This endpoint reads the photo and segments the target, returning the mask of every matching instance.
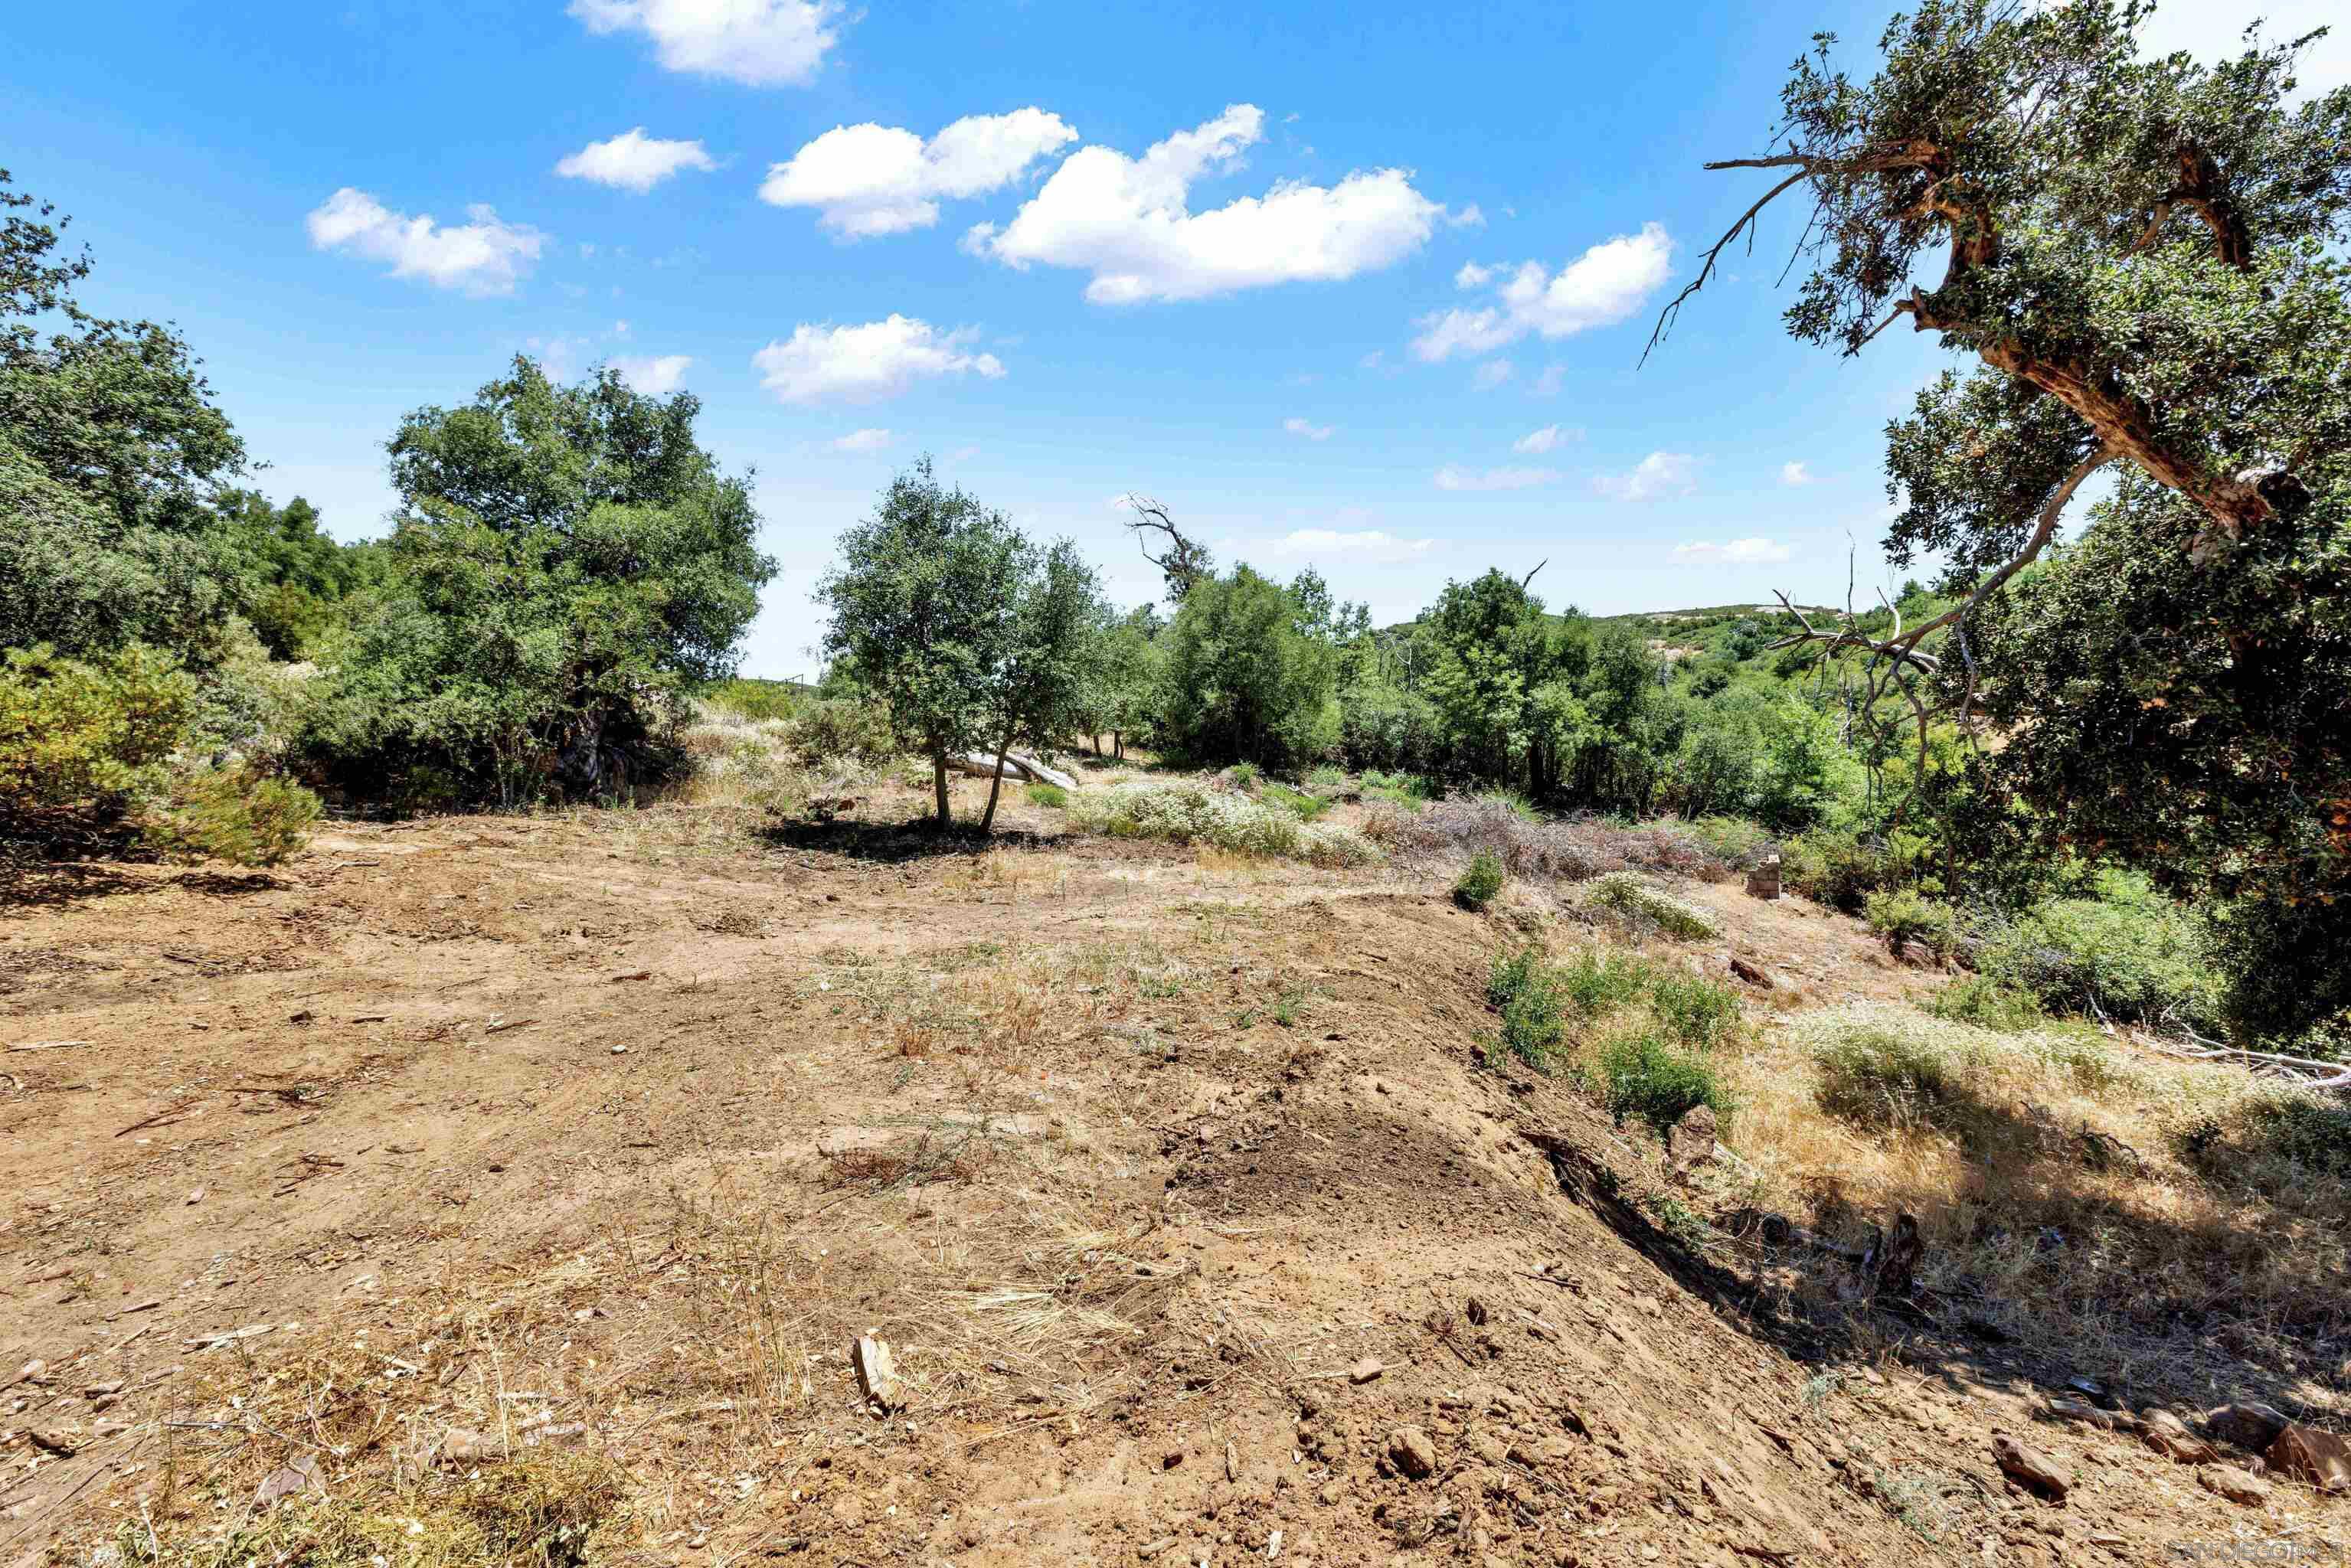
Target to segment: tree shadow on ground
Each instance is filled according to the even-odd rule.
[[[953,856],[973,857],[994,851],[1036,849],[1051,845],[1052,839],[1025,830],[1007,828],[983,834],[976,824],[959,821],[943,827],[927,815],[891,824],[849,820],[792,819],[769,822],[758,830],[758,837],[768,848],[826,853],[874,863],[897,864]]]
[[[55,862],[0,856],[0,915],[28,913],[37,909],[65,909],[112,894],[141,890],[153,885],[151,880],[131,873],[124,865],[86,861]]]

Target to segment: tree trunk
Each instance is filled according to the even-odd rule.
[[[1114,759],[1123,759],[1123,734],[1114,730],[1112,734]]]
[[[1008,728],[996,750],[996,766],[991,781],[990,792],[980,827],[983,836],[991,831],[993,819],[999,799],[1006,758],[1012,736],[1012,731]]]
[[[944,751],[933,754],[935,781],[935,825],[943,829],[948,825],[951,820],[946,775],[946,763]]]

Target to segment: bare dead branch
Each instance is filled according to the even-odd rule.
[[[1792,158],[1707,164],[1708,169],[1732,167],[1780,167],[1792,161],[1806,164],[1781,182],[1750,206],[1706,254],[1698,275],[1663,308],[1641,358],[1642,364],[1668,332],[1683,303],[1704,287],[1715,269],[1719,254],[1743,232],[1749,230],[1758,215],[1775,197],[1811,176],[1810,160]]]

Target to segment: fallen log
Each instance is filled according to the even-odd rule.
[[[1007,754],[1003,760],[1002,777],[1052,784],[1064,789],[1077,789],[1079,784],[1074,777],[1051,768],[1034,758],[1017,753]],[[948,766],[969,776],[989,779],[998,775],[997,760],[992,755],[974,752],[953,755],[947,758]]]

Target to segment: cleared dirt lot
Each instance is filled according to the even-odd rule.
[[[2115,1436],[2033,1420],[2035,1363],[1994,1345],[1900,1329],[1863,1334],[1793,1310],[1759,1266],[1669,1235],[1632,1201],[1656,1173],[1569,1084],[1480,1066],[1487,965],[1517,934],[1402,874],[1232,863],[1155,846],[1054,840],[1046,814],[1019,810],[992,851],[853,821],[759,834],[667,810],[336,827],[277,877],[234,881],[158,868],[60,870],[0,922],[0,1044],[80,1042],[0,1057],[8,1207],[0,1229],[0,1379],[47,1364],[0,1397],[0,1562],[86,1562],[99,1544],[183,1551],[217,1532],[336,1517],[354,1563],[461,1561],[443,1519],[484,1476],[538,1475],[596,1521],[587,1561],[1014,1563],[1458,1561],[1527,1563],[2149,1560],[2168,1542],[2342,1529],[2341,1510],[2284,1488],[2252,1512]],[[1912,984],[1851,923],[1790,904],[1745,910],[1729,884],[1691,890],[1746,924],[1736,939],[1823,1001]],[[2014,1492],[1987,1457],[1997,1427],[2025,1431],[2077,1478],[2063,1508]],[[885,1417],[860,1401],[846,1347],[868,1331],[892,1345],[902,1385]],[[1528,1130],[1560,1129],[1625,1185],[1573,1194]],[[293,1459],[317,1480],[264,1519],[255,1488]]]

